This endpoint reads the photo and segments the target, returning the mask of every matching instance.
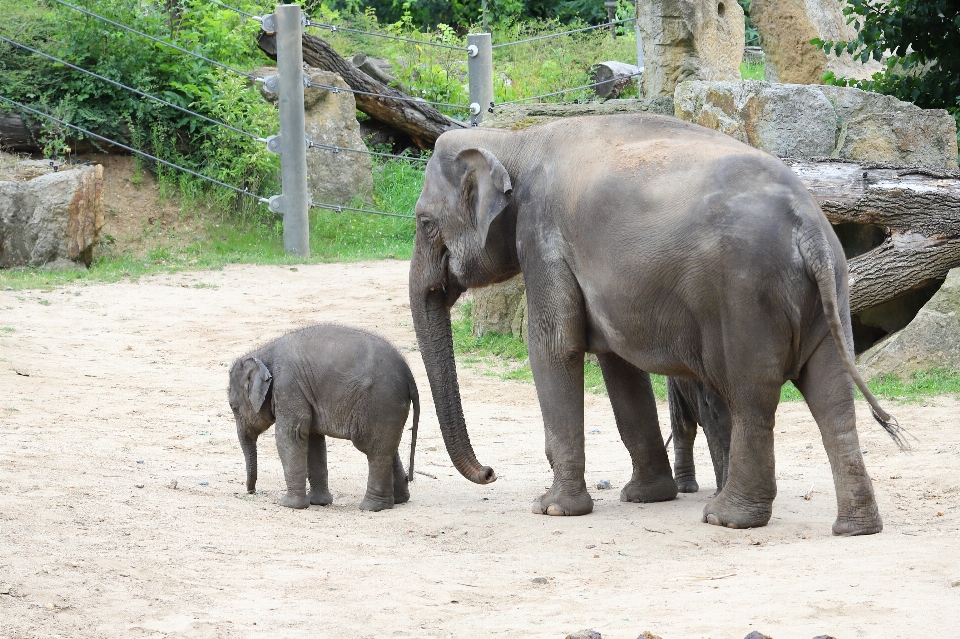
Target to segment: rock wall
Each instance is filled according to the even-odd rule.
[[[677,87],[674,99],[676,117],[722,131],[744,142],[780,157],[827,157],[941,168],[957,168],[956,120],[942,109],[923,109],[892,97],[846,87],[746,82],[686,82]]]
[[[642,41],[644,67],[640,93],[648,98],[672,95],[678,83],[690,80],[739,80],[744,48],[744,12],[735,0],[638,0],[638,27]]]
[[[49,162],[23,162],[9,170],[0,172],[0,267],[33,266],[71,266],[75,264],[90,266],[104,221],[102,201],[103,169],[101,165],[87,166],[55,171]]]
[[[824,74],[829,70],[839,77],[866,79],[882,69],[881,63],[872,60],[866,63],[861,63],[848,54],[838,57],[819,50],[809,42],[814,38],[820,38],[826,41],[851,41],[857,39],[857,33],[853,25],[847,25],[840,0],[752,0],[750,7],[751,19],[759,33],[761,45],[765,55],[765,73],[768,80],[774,82],[797,84],[819,84]]]

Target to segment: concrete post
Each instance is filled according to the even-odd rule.
[[[278,5],[275,12],[277,33],[276,38],[279,85],[279,110],[282,195],[280,209],[283,214],[284,248],[286,252],[305,258],[310,257],[309,230],[309,197],[307,179],[305,117],[304,110],[304,79],[302,49],[302,32],[301,9],[299,5]]]
[[[493,87],[493,69],[491,33],[483,33],[479,34],[467,34],[468,54],[469,97],[471,104],[471,123],[477,124],[481,121],[483,116],[490,108],[494,98]]]

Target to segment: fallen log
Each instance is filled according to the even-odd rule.
[[[425,102],[409,101],[409,96],[372,78],[355,67],[347,60],[342,57],[324,40],[311,34],[303,34],[302,39],[303,60],[307,65],[339,74],[351,89],[374,95],[355,94],[357,108],[371,117],[387,124],[408,134],[421,149],[431,148],[439,135],[448,130],[467,126],[443,114]],[[259,48],[271,59],[276,60],[276,43],[274,35],[261,31],[257,40]],[[405,98],[400,100],[390,98]]]
[[[784,160],[801,179],[838,232],[847,251],[851,288],[851,314],[856,314],[942,280],[950,269],[960,266],[960,169],[938,169],[819,158],[812,160]]]
[[[617,99],[629,83],[638,83],[640,70],[638,66],[616,61],[607,61],[593,65],[590,70],[593,91],[601,98]]]
[[[11,113],[0,115],[0,150],[24,153],[43,153],[43,148],[40,142],[42,135],[42,128],[39,122],[41,116],[33,116],[27,123],[18,113]],[[72,129],[67,129],[66,144],[70,149],[70,154],[95,153],[109,153],[124,154],[128,152],[124,149],[98,140],[80,139],[75,136]],[[128,139],[128,135],[123,137],[124,141]]]

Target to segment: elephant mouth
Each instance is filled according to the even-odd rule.
[[[450,267],[450,261],[451,255],[448,249],[444,248],[441,258],[441,272],[442,282],[440,288],[445,294],[445,305],[448,310],[452,308],[461,295],[466,289],[462,286]]]

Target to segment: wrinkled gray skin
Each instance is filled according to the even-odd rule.
[[[796,176],[781,161],[718,132],[669,117],[641,114],[565,119],[517,131],[476,128],[447,132],[438,139],[416,210],[418,221],[409,284],[412,315],[447,450],[460,473],[477,484],[495,481],[495,472],[477,461],[464,423],[451,338],[450,308],[464,291],[506,280],[522,271],[528,297],[529,355],[545,426],[546,454],[554,473],[553,486],[532,504],[535,513],[582,516],[594,508],[584,480],[583,356],[586,351],[598,356],[621,437],[631,456],[634,472],[620,494],[623,501],[648,502],[674,499],[678,491],[659,430],[649,372],[702,379],[730,407],[731,435],[728,478],[722,490],[705,505],[703,521],[743,529],[767,524],[776,492],[773,437],[774,414],[783,382],[794,379],[817,420],[833,471],[838,502],[836,535],[877,533],[883,527],[859,447],[854,414],[853,379],[881,418],[890,421],[853,367],[846,264],[841,246],[827,221]]]
[[[238,436],[246,461],[246,486],[249,494],[255,491],[257,476],[257,437],[274,424],[277,445],[288,490],[278,504],[292,508],[331,504],[333,499],[329,491],[325,436],[348,439],[368,457],[369,473],[366,493],[359,508],[378,512],[409,500],[408,481],[412,480],[420,406],[415,381],[405,359],[384,339],[359,330],[333,324],[322,324],[291,332],[237,359],[230,370],[229,402],[235,416]],[[408,476],[404,472],[398,450],[411,402],[414,411]],[[310,480],[310,493],[306,492],[306,479]]]
[[[728,471],[731,428],[730,414],[722,400],[700,381],[688,378],[668,377],[666,381],[674,454],[674,476],[680,493],[695,493],[700,489],[696,479],[693,450],[698,424],[703,429],[708,445],[716,477],[717,494],[722,489],[726,481]]]

